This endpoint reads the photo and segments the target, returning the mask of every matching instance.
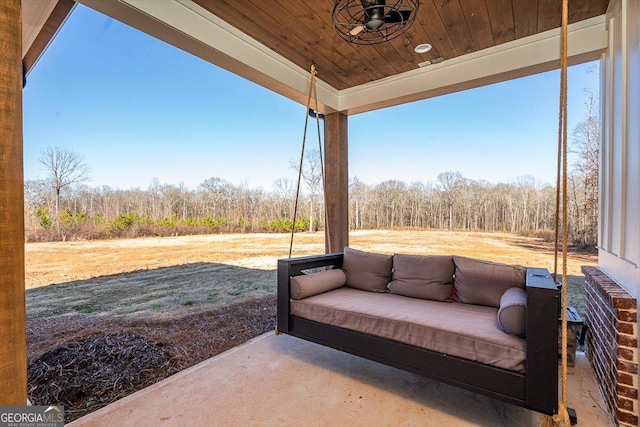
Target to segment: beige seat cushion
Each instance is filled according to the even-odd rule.
[[[387,292],[387,286],[391,279],[392,262],[393,258],[391,255],[387,255],[361,251],[345,247],[342,268],[346,275],[346,286],[362,290],[373,292]]]
[[[389,293],[379,293],[365,292],[347,287],[343,287],[301,300],[291,301],[291,314],[322,323],[379,336],[445,354],[450,355],[517,372],[524,372],[526,355],[526,340],[503,333],[497,323],[497,308],[457,303],[447,303],[406,297]]]
[[[489,306],[499,308],[500,300],[506,290],[513,287],[525,288],[526,268],[518,266],[496,263],[454,255],[455,272],[454,285],[455,291],[454,300],[463,303]]]
[[[440,301],[450,301],[453,283],[454,265],[452,256],[433,255],[427,256],[395,254],[393,258],[393,268],[392,281],[389,287],[391,293],[412,297]]]

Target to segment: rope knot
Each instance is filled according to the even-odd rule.
[[[570,419],[566,405],[561,401],[558,404],[558,413],[551,416],[545,414],[541,427],[558,427],[563,424],[568,427],[571,426]]]

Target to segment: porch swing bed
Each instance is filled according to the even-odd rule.
[[[508,402],[546,415],[544,423],[553,423],[558,412],[568,424],[569,417],[566,405],[566,314],[559,307],[556,271],[553,278],[545,268],[526,268],[452,255],[389,255],[370,253],[345,247],[343,252],[292,258],[294,230],[292,226],[289,258],[278,260],[277,281],[277,333],[284,333],[432,379]],[[563,385],[562,402],[558,400],[558,312],[562,312],[562,373]],[[306,114],[292,223],[296,220],[309,114]],[[309,113],[318,111],[315,67],[311,64],[307,109]],[[566,238],[563,242],[563,282],[562,305],[566,307],[566,247]],[[322,160],[319,114],[310,114],[316,119],[320,156]],[[563,4],[563,36],[566,41],[566,0]],[[555,259],[557,268],[559,223],[557,214]],[[562,69],[566,71],[566,43],[562,50],[563,64]],[[566,209],[563,209],[562,231],[566,229]],[[326,248],[334,247],[327,232]],[[566,133],[558,146],[566,148]],[[321,175],[325,184],[324,166],[321,160]],[[563,170],[563,184],[566,180],[566,166]],[[315,101],[315,110],[311,109],[312,96]],[[566,108],[560,114],[566,121]],[[560,165],[557,185],[560,189]],[[558,192],[556,206],[560,205]]]
[[[557,321],[558,299],[557,287],[547,269],[515,267],[462,257],[394,255],[389,267],[388,288],[366,289],[354,284],[355,275],[380,280],[375,271],[363,271],[362,266],[367,265],[373,270],[379,270],[384,256],[346,248],[344,252],[278,260],[278,309],[277,331],[498,399],[548,415],[558,413],[558,325]],[[520,268],[522,280],[519,290],[526,299],[526,316],[520,311],[524,330],[504,332],[500,324],[500,307],[468,303],[453,295],[456,291],[454,281],[459,281],[460,295],[464,299],[462,278],[466,275],[466,280],[481,280],[486,266],[486,278],[495,277],[495,269]],[[434,299],[413,293],[416,288],[397,285],[403,270],[411,277],[404,285],[416,278],[416,271],[402,267],[399,261],[408,259],[429,266],[450,260],[456,277],[449,276],[451,295],[441,294]],[[518,302],[506,303],[502,304],[521,310],[524,306]]]

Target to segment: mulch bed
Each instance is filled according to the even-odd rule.
[[[32,403],[41,405],[60,404],[65,407],[65,422],[69,422],[242,343],[275,327],[276,319],[276,296],[270,296],[228,306],[214,311],[196,314],[177,319],[155,320],[118,318],[90,315],[68,315],[34,320],[27,323],[27,349],[29,397]]]

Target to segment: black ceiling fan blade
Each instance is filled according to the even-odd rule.
[[[384,13],[385,0],[360,0],[363,8],[365,16],[367,20],[371,19],[374,14],[377,17],[381,17]]]
[[[395,24],[404,23],[408,21],[411,15],[412,11],[408,10],[399,11],[393,10],[389,14],[385,16],[384,21],[387,24]]]

